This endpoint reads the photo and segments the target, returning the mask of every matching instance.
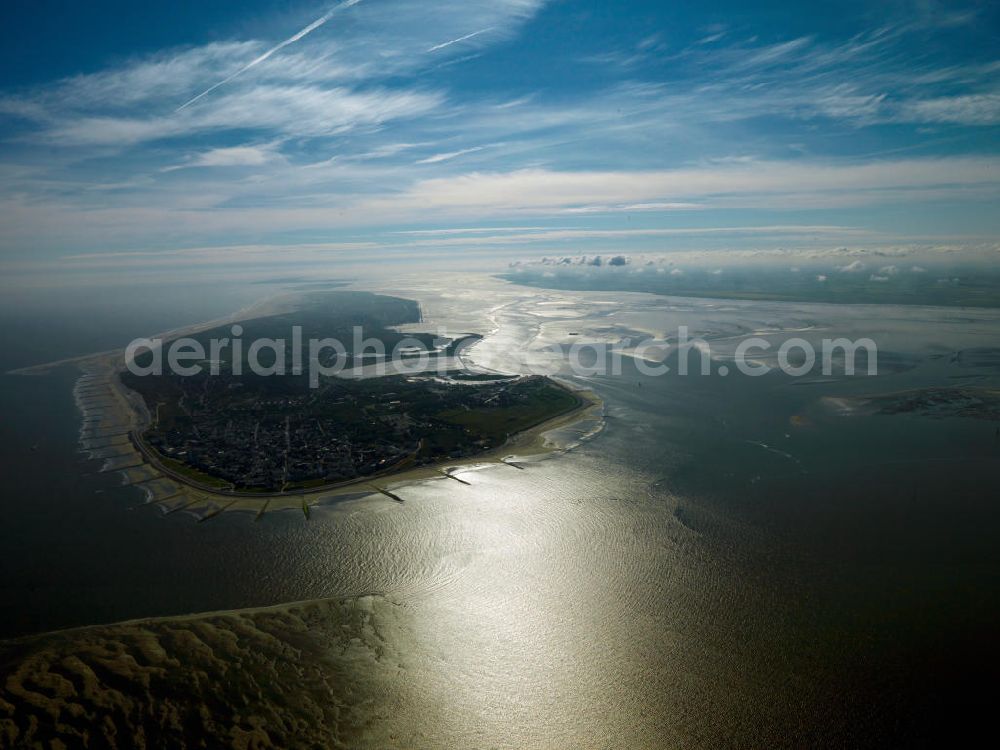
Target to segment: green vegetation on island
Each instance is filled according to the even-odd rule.
[[[582,406],[581,398],[562,386],[542,376],[516,377],[454,369],[455,353],[464,343],[479,337],[465,336],[441,342],[428,334],[401,334],[390,327],[419,320],[419,309],[411,301],[364,293],[338,291],[308,295],[303,311],[242,322],[242,338],[247,342],[263,338],[288,340],[293,326],[302,326],[304,339],[335,337],[345,345],[343,355],[355,369],[370,364],[352,344],[359,338],[379,342],[387,350],[421,341],[432,370],[376,377],[326,376],[314,380],[305,372],[294,374],[288,350],[283,374],[254,374],[245,362],[235,363],[230,348],[216,363],[205,361],[199,373],[121,374],[122,383],[142,397],[149,415],[148,423],[136,438],[137,445],[157,468],[179,480],[212,491],[267,494],[302,491],[480,454],[503,445],[511,436]],[[230,326],[199,333],[194,338],[208,347],[210,340],[233,336]],[[275,365],[277,356],[274,352],[264,365]],[[444,369],[433,364],[446,357]],[[149,353],[138,364],[149,364]]]

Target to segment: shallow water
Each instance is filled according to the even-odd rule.
[[[414,746],[587,747],[874,745],[926,731],[940,684],[960,696],[964,662],[989,654],[985,633],[998,623],[998,560],[994,540],[1000,449],[990,421],[841,415],[823,405],[822,396],[849,396],[943,382],[997,383],[995,370],[935,356],[996,341],[998,315],[989,311],[880,308],[874,333],[871,313],[856,308],[662,299],[645,295],[544,292],[495,283],[400,280],[390,292],[421,300],[427,326],[493,333],[468,353],[478,365],[508,371],[544,366],[567,375],[551,346],[569,336],[609,340],[637,330],[661,335],[683,322],[713,341],[726,342],[735,330],[874,336],[891,356],[877,379],[824,378],[807,385],[776,373],[762,378],[641,375],[625,356],[621,375],[583,379],[606,401],[605,427],[565,454],[515,467],[495,466],[461,473],[468,486],[444,479],[398,488],[403,504],[376,495],[314,509],[308,522],[301,513],[225,514],[205,523],[138,505],[143,496],[75,451],[78,420],[71,394],[74,372],[3,380],[4,523],[0,529],[0,620],[5,635],[143,616],[254,606],[319,597],[376,594],[391,604],[382,615],[400,669],[383,689],[400,697],[391,721],[372,733],[408,737]],[[721,342],[714,368],[729,355]]]

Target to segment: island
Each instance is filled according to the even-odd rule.
[[[349,492],[379,492],[399,501],[384,482],[451,477],[459,466],[480,461],[503,461],[515,452],[536,453],[545,449],[542,432],[586,417],[599,403],[593,396],[545,376],[493,372],[471,365],[464,351],[482,339],[477,333],[463,333],[445,337],[424,332],[404,332],[420,325],[422,313],[415,302],[385,295],[337,289],[305,292],[292,303],[166,335],[162,347],[183,337],[209,351],[213,342],[239,335],[242,341],[288,341],[296,328],[300,339],[338,340],[342,347],[322,353],[322,367],[341,366],[335,374],[316,377],[296,362],[290,346],[257,357],[271,370],[263,374],[248,367],[248,347],[227,349],[184,364],[194,370],[183,373],[167,368],[147,373],[154,357],[149,350],[136,355],[130,368],[121,352],[101,355],[80,365],[84,371],[75,393],[85,417],[80,442],[92,457],[104,459],[103,471],[118,471],[169,513],[184,509],[204,521],[227,509],[257,511],[299,507],[309,516],[309,507]]]
[[[340,484],[361,477],[385,474],[393,470],[467,458],[502,445],[510,436],[581,406],[580,398],[564,387],[542,376],[506,377],[485,382],[449,383],[435,376],[390,376],[360,380],[330,378],[314,391],[301,378],[240,376],[228,372],[218,375],[138,377],[125,372],[124,384],[142,395],[152,418],[150,426],[134,435],[141,450],[161,468],[183,480],[210,490],[279,493]]]

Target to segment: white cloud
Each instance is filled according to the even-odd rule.
[[[258,146],[244,146],[217,148],[193,156],[185,163],[168,167],[163,171],[174,171],[179,169],[201,167],[232,167],[261,166],[282,158],[276,151],[277,143]]]
[[[617,213],[679,211],[696,210],[704,207],[704,204],[687,202],[654,202],[652,203],[641,203],[617,205],[597,205],[583,206],[564,209],[564,213],[573,214],[604,213]]]
[[[486,217],[505,220],[519,216],[566,216],[565,210],[585,206],[682,201],[693,194],[703,205],[769,205],[783,210],[809,197],[819,205],[836,204],[847,196],[857,204],[871,205],[885,200],[890,187],[898,184],[908,202],[946,195],[951,181],[960,192],[966,184],[982,180],[981,190],[997,195],[995,158],[885,162],[843,166],[802,162],[775,162],[640,172],[562,172],[546,170],[469,174],[400,183],[407,176],[396,169],[374,170],[367,162],[339,165],[335,162],[304,169],[277,159],[267,165],[267,180],[241,181],[211,176],[219,170],[184,170],[201,174],[195,190],[189,182],[141,183],[116,193],[116,202],[95,202],[95,192],[64,192],[45,200],[24,201],[26,177],[10,179],[6,199],[0,191],[0,239],[20,243],[58,235],[79,243],[84,237],[113,237],[120,243],[140,241],[142,236],[167,231],[176,238],[181,233],[195,241],[205,233],[220,233],[220,239],[232,239],[231,232],[278,232],[373,227],[417,221],[477,221]],[[886,240],[876,232],[851,226],[779,225],[762,223],[758,226],[707,226],[691,228],[557,229],[482,238],[478,244],[493,246],[565,241],[685,237],[782,237],[800,242]],[[255,151],[224,151],[194,157],[211,163],[261,160],[266,156]]]
[[[469,154],[481,151],[485,148],[483,145],[450,152],[436,154],[426,158],[418,160],[416,164],[432,164],[446,161]]]
[[[334,14],[351,7],[362,1],[360,0],[343,0],[323,15],[290,37],[271,47],[232,73],[220,82],[214,84],[178,107],[177,111],[185,109],[220,87],[232,81],[238,76],[261,64],[278,52],[289,45],[299,41],[329,21]]]
[[[427,50],[428,53],[436,52],[451,46],[457,44],[471,40],[476,37],[486,33],[492,31],[492,27],[488,27],[464,35],[448,41],[434,45]]]
[[[160,52],[143,59],[133,60],[119,67],[85,75],[77,75],[58,82],[50,88],[41,90],[31,99],[46,111],[43,117],[57,116],[61,112],[93,109],[119,111],[138,105],[151,105],[180,97],[190,90],[218,77],[229,75],[263,48],[259,41],[219,42],[193,48]]]
[[[839,202],[846,198],[868,204],[884,200],[883,191],[894,188],[906,191],[909,200],[919,199],[922,190],[934,189],[935,198],[942,187],[983,185],[995,194],[1000,178],[1000,159],[989,157],[978,159],[965,158],[887,161],[855,165],[801,162],[761,162],[745,165],[635,172],[579,172],[532,169],[501,173],[476,173],[421,180],[400,195],[360,204],[359,210],[425,211],[429,209],[456,214],[530,211],[546,212],[598,205],[620,205],[680,201],[696,198],[711,205],[711,196],[726,196],[727,205],[739,205],[743,194],[781,208],[813,195]]]
[[[117,146],[202,133],[235,130],[256,130],[287,136],[318,136],[342,133],[358,127],[376,125],[399,118],[411,117],[432,111],[443,103],[442,94],[382,89],[362,91],[301,85],[281,86],[261,85],[237,92],[221,94],[214,100],[211,108],[198,108],[160,117],[82,117],[55,124],[44,135],[49,140],[62,146]]]
[[[855,273],[863,271],[866,266],[861,260],[856,260],[843,266],[839,266],[836,270],[841,273]]]
[[[197,247],[155,251],[141,251],[106,253],[85,253],[72,256],[64,262],[70,267],[87,269],[186,265],[207,265],[221,263],[266,260],[282,261],[311,260],[332,254],[366,252],[385,247],[373,242],[356,242],[352,243],[331,243],[268,245],[240,245],[212,247]]]
[[[309,18],[295,20],[269,38],[223,42],[165,51],[0,99],[0,115],[12,124],[4,145],[12,156],[0,168],[0,239],[27,248],[40,243],[145,246],[150,236],[168,236],[178,243],[236,242],[233,232],[351,231],[351,235],[442,222],[516,224],[521,227],[429,236],[442,246],[492,247],[590,242],[611,255],[626,249],[615,241],[667,245],[672,238],[692,237],[690,245],[778,241],[808,245],[891,240],[858,224],[850,210],[890,204],[941,212],[948,201],[994,205],[1000,191],[1000,157],[881,158],[816,157],[833,143],[853,143],[853,129],[883,123],[990,125],[1000,121],[995,62],[933,64],[933,57],[900,56],[900,40],[913,29],[872,30],[837,44],[808,36],[763,43],[722,27],[703,28],[706,44],[666,49],[665,35],[636,35],[605,60],[630,66],[628,74],[603,87],[589,79],[552,97],[518,76],[474,95],[436,71],[463,58],[460,49],[509,39],[542,6],[541,0],[365,0],[350,12],[350,24],[303,25]],[[800,210],[831,211],[829,226],[808,226],[766,212]],[[178,113],[177,106],[222,81],[229,82]],[[887,260],[867,261],[885,277]],[[731,210],[761,213],[733,221]],[[550,217],[564,227],[535,228]],[[924,153],[934,153],[927,140],[917,140]],[[701,227],[682,228],[695,215]]]
[[[390,0],[374,3],[347,0],[278,44],[255,40],[214,43],[199,47],[164,51],[92,74],[71,77],[21,95],[0,98],[0,112],[36,121],[31,137],[64,146],[128,146],[152,140],[181,137],[209,131],[257,129],[271,131],[269,135],[314,136],[341,133],[350,128],[378,124],[394,118],[419,115],[441,107],[445,96],[416,83],[410,88],[377,84],[412,73],[429,63],[424,53],[430,41],[483,20],[493,31],[491,41],[505,40],[540,8],[544,0],[440,0],[430,3]],[[337,11],[352,6],[351,25],[325,24]]]
[[[392,233],[399,235],[426,236],[440,236],[478,234],[498,234],[506,232],[520,232],[544,230],[544,227],[532,226],[522,226],[518,227],[456,227],[400,231]]]
[[[984,126],[1000,124],[1000,93],[974,94],[931,98],[907,102],[899,110],[896,119],[903,121],[926,123],[951,123],[969,125]]]

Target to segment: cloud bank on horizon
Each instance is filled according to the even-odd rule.
[[[0,263],[15,271],[50,262],[170,265],[206,253],[228,258],[270,256],[367,253],[525,256],[860,246],[974,246],[978,257],[1000,240],[1000,140],[1000,62],[994,44],[1000,11],[989,3],[898,0],[882,4],[844,3],[790,14],[779,2],[698,4],[563,2],[530,0],[349,0],[335,4],[300,3],[292,15],[284,4],[254,1],[200,18],[173,17],[166,1],[144,6],[150,29],[134,35],[78,34],[82,41],[33,70],[18,73],[25,45],[1,45],[6,73],[0,86]],[[90,5],[89,15],[53,17],[44,2],[16,9],[8,29],[56,24],[115,25],[116,8]]]

